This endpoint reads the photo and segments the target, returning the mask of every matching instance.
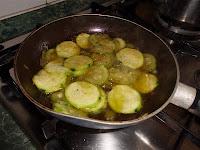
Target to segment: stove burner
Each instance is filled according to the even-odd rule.
[[[196,30],[192,30],[192,28],[185,28],[180,25],[174,25],[170,20],[159,14],[159,12],[157,12],[155,18],[154,22],[156,27],[160,27],[159,28],[163,34],[167,35],[169,37],[173,37],[177,39],[178,37],[178,39],[195,40],[200,39],[200,31]]]
[[[200,52],[199,48],[200,48],[199,46],[195,45],[192,43],[188,41],[180,40],[179,40],[175,39],[177,40],[172,40],[173,42],[172,41],[170,45],[174,53],[177,54],[186,55],[191,56],[195,58],[199,58],[200,56]]]

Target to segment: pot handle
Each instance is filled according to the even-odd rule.
[[[182,83],[179,83],[176,91],[173,98],[172,97],[171,103],[175,105],[183,108],[188,110],[191,113],[199,117],[200,117],[200,90],[198,89],[196,89],[192,87]]]

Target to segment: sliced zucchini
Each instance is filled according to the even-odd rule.
[[[143,64],[143,56],[141,52],[135,49],[127,48],[125,48],[121,50],[116,54],[118,60],[121,62],[122,62],[122,64],[131,68],[134,69],[140,68]]]
[[[156,58],[151,54],[145,53],[143,54],[144,60],[144,62],[142,68],[144,71],[155,73],[156,71]]]
[[[82,55],[77,55],[79,56],[73,56],[65,60],[64,65],[64,66],[70,70],[73,76],[79,76],[85,73],[88,68],[93,64],[93,60],[90,57]]]
[[[90,57],[91,55],[90,50],[89,52],[86,48],[86,50],[82,49],[80,52],[80,55],[82,55]]]
[[[69,75],[70,71],[70,70],[63,66],[63,64],[64,60],[60,61],[59,60],[55,60],[48,63],[48,64],[44,66],[44,70],[48,72],[48,73],[52,73],[56,74],[61,73],[68,75]]]
[[[139,77],[137,79],[133,84],[133,87],[137,90],[142,93],[148,93],[153,91],[158,85],[158,80],[156,76],[152,74],[146,73],[141,73]]]
[[[69,114],[75,116],[83,117],[87,117],[87,113],[84,112],[75,108],[68,103],[65,97],[64,92],[62,89],[61,91],[59,91],[52,93],[50,98],[52,103],[53,109],[55,111],[60,113]]]
[[[116,52],[120,50],[121,49],[125,48],[126,44],[126,42],[121,38],[114,38],[113,41],[115,44],[115,50]]]
[[[82,108],[91,107],[96,105],[100,97],[100,93],[97,87],[94,85],[88,82],[81,81],[77,81],[70,84],[65,90],[65,95],[70,104],[77,108]]]
[[[94,63],[94,64],[99,65],[103,65],[108,68],[111,67],[114,61],[114,55],[112,54],[106,54],[92,53],[91,58],[93,59]]]
[[[42,51],[42,55],[40,61],[41,66],[43,66],[50,62],[51,61],[55,60],[55,59],[59,58],[57,54],[55,49],[49,49],[46,51]]]
[[[90,36],[89,39],[89,40],[91,44],[91,51],[93,52],[102,54],[107,53],[111,53],[113,52],[115,48],[115,44],[109,36],[105,34],[94,34]]]
[[[119,84],[124,84],[128,85],[133,83],[137,78],[139,75],[140,71],[138,70],[132,70],[131,68],[131,71],[128,67],[122,66],[121,66],[117,68],[110,68],[109,71],[109,80],[114,83]]]
[[[130,87],[126,85],[116,85],[108,94],[108,103],[112,110],[118,113],[129,114],[134,113],[140,110],[141,108],[142,103],[140,94],[137,91]]]
[[[98,114],[102,112],[107,106],[107,98],[105,93],[103,89],[99,88],[100,95],[100,99],[99,99],[97,104],[91,107],[83,108],[83,111],[87,112],[91,114]]]
[[[54,111],[57,112],[67,114],[69,114],[67,107],[68,107],[68,103],[65,101],[60,101],[58,102],[54,102],[52,105]]]
[[[99,44],[99,42],[103,40],[111,40],[111,38],[106,34],[98,33],[97,33],[90,35],[89,40],[89,42],[94,46],[100,45]]]
[[[132,80],[131,84],[134,83],[143,72],[141,71],[142,70],[136,69],[132,71],[131,70]]]
[[[80,50],[79,46],[75,43],[71,41],[65,41],[56,46],[56,49],[57,55],[64,58],[68,58],[72,56],[78,55],[80,54]]]
[[[33,76],[33,80],[32,78],[34,84],[35,84],[38,89],[43,90],[46,94],[54,92],[59,90],[62,89],[66,81],[67,77],[65,73],[49,73],[45,70],[43,69],[41,70],[37,73],[37,74]]]
[[[55,92],[50,95],[51,102],[54,104],[55,103],[59,103],[63,101],[67,101],[66,100],[64,93],[64,90],[60,90],[60,91]]]
[[[48,64],[51,63],[51,64],[60,65],[62,66],[64,63],[64,59],[60,57],[57,58],[49,62]]]
[[[95,65],[91,67],[90,67],[84,75],[84,80],[97,85],[101,85],[105,83],[107,81],[108,77],[108,72],[107,68],[102,65]]]
[[[136,48],[132,43],[126,42],[126,46],[124,47],[129,48],[135,49]]]
[[[123,71],[117,68],[110,68],[109,71],[109,80],[112,82],[119,84],[129,84],[132,82],[129,82],[133,79],[132,78],[131,74]]]
[[[80,117],[86,117],[88,116],[87,113],[75,108],[69,104],[65,101],[61,101],[60,103],[54,103],[53,106],[53,110],[56,112],[67,114]]]
[[[90,35],[86,33],[82,33],[80,34],[76,37],[76,41],[77,45],[84,49],[86,49],[90,47],[90,44],[89,39]]]

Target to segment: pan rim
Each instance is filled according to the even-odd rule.
[[[41,109],[46,111],[52,115],[52,114],[61,116],[62,117],[67,117],[72,119],[76,119],[84,121],[91,122],[103,125],[114,126],[120,126],[118,127],[124,126],[128,126],[148,119],[154,116],[161,111],[169,104],[171,100],[174,96],[176,92],[177,87],[179,82],[180,76],[179,68],[177,60],[174,55],[170,48],[166,43],[166,42],[161,39],[158,35],[146,28],[132,21],[119,17],[110,15],[94,14],[79,14],[75,15],[72,15],[60,18],[52,21],[40,27],[31,33],[21,44],[19,48],[16,52],[14,59],[14,72],[17,84],[22,92],[26,97],[29,100],[35,105]],[[80,17],[82,16],[94,16],[110,18],[116,19],[128,22],[134,24],[153,35],[163,43],[167,48],[171,54],[171,56],[172,56],[176,66],[176,82],[173,91],[168,99],[165,103],[160,106],[162,107],[160,107],[154,111],[144,116],[139,116],[141,117],[132,120],[120,121],[109,121],[101,120],[90,118],[86,118],[78,117],[66,114],[54,112],[53,110],[41,104],[32,98],[28,93],[22,86],[17,73],[17,69],[16,65],[17,65],[18,56],[24,44],[31,36],[43,28],[49,25],[64,19],[75,17]]]

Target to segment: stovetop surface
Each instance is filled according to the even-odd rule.
[[[186,110],[170,104],[161,112],[152,118],[133,126],[127,128],[114,130],[98,130],[83,128],[59,121],[44,113],[39,111],[35,106],[26,99],[17,87],[12,78],[13,56],[16,50],[16,47],[7,51],[11,51],[5,60],[10,60],[0,67],[0,92],[1,102],[12,115],[23,130],[31,139],[38,149],[48,149],[87,150],[122,150],[145,149],[194,149],[192,150],[200,149],[200,119],[192,115]],[[93,12],[120,16],[135,21],[153,31],[169,43],[169,37],[163,36],[162,32],[156,29],[151,16],[154,14],[155,5],[152,5],[152,0],[145,0],[144,3],[137,3],[128,1],[125,3],[118,3],[107,8],[99,6],[93,3],[92,10]],[[200,67],[200,61],[198,48],[198,42],[195,41],[197,44],[191,46],[191,42],[179,41],[174,40],[170,46],[172,50],[175,54],[179,64],[180,70],[180,81],[199,89],[199,80],[198,76]]]

